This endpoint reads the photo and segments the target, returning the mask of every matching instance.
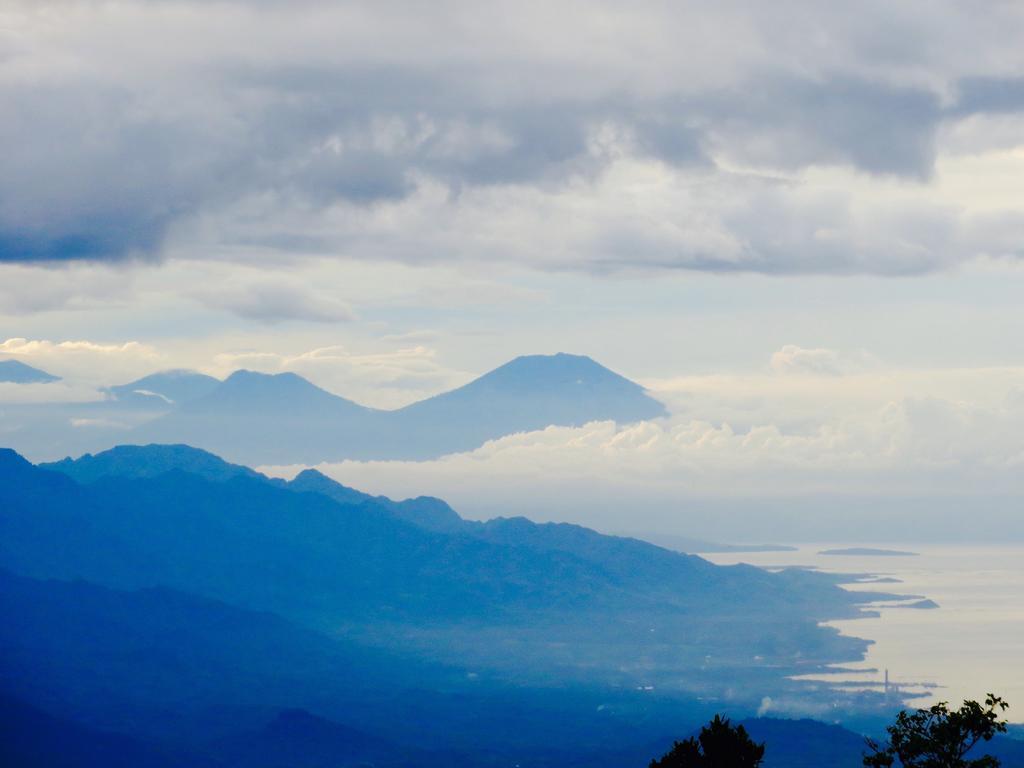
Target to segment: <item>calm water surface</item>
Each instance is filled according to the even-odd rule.
[[[874,574],[900,579],[899,584],[849,584],[846,588],[866,591],[908,593],[924,596],[940,604],[938,609],[922,610],[882,606],[880,617],[829,623],[845,633],[875,641],[862,663],[844,666],[879,671],[831,676],[834,681],[881,681],[881,671],[887,668],[892,682],[925,694],[918,702],[929,703],[939,700],[958,702],[965,698],[981,698],[990,690],[1010,701],[1012,721],[1024,722],[1024,547],[960,547],[863,545],[917,552],[917,557],[873,556],[827,556],[818,552],[849,545],[824,544],[803,546],[796,552],[704,554],[706,558],[719,564],[746,563],[763,566],[807,565],[829,572]],[[934,683],[939,687],[923,688],[913,684]]]

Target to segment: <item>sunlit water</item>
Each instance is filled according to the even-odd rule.
[[[881,617],[830,622],[844,633],[875,641],[863,662],[843,666],[878,671],[830,677],[843,681],[880,681],[882,670],[889,669],[890,681],[926,694],[915,702],[929,703],[939,700],[958,702],[965,698],[979,699],[991,690],[1011,702],[1011,720],[1024,722],[1024,547],[968,547],[900,546],[895,548],[919,553],[917,557],[820,555],[819,551],[846,546],[823,544],[802,547],[796,552],[732,553],[703,555],[719,565],[741,562],[764,566],[807,565],[831,572],[868,573],[899,578],[899,584],[850,584],[849,589],[918,594],[935,601],[940,608],[929,610],[881,607]],[[912,683],[937,683],[933,689],[915,688]]]

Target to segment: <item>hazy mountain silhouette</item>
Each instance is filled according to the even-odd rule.
[[[16,360],[0,360],[0,382],[24,384],[31,383],[46,383],[60,380],[60,378]]]
[[[188,370],[169,370],[147,376],[126,384],[111,386],[103,390],[120,403],[134,403],[150,405],[159,405],[161,401],[168,406],[184,403],[209,394],[222,383],[216,378]]]
[[[136,429],[134,435],[144,442],[186,443],[203,447],[234,460],[253,464],[274,463],[313,462],[346,455],[365,436],[375,436],[374,419],[378,412],[327,392],[295,374],[287,373],[273,375],[238,370],[204,396],[183,404],[165,415]]]
[[[398,458],[421,458],[470,449],[492,439],[513,433],[541,429],[550,425],[577,426],[596,420],[614,420],[621,423],[629,423],[667,415],[664,406],[646,394],[642,387],[600,365],[588,357],[561,353],[549,356],[540,355],[519,357],[462,387],[410,405],[391,414],[405,443]]]
[[[133,435],[135,442],[185,443],[206,448],[230,459],[248,464],[311,463],[349,458],[370,459],[423,459],[476,448],[488,440],[518,432],[539,429],[552,425],[577,426],[589,421],[610,419],[625,423],[665,415],[665,408],[635,384],[584,356],[562,355],[520,357],[465,386],[394,411],[370,409],[322,390],[294,373],[269,375],[240,370],[204,395],[183,403],[162,417],[139,427]]]
[[[478,447],[488,440],[549,426],[576,426],[592,420],[613,420],[624,423],[665,415],[664,407],[637,385],[583,356],[559,355],[520,357],[460,388],[391,412],[367,407],[325,391],[292,372],[273,375],[239,370],[223,381],[191,371],[170,370],[104,389],[106,399],[89,402],[6,405],[3,416],[9,441],[25,454],[48,460],[102,450],[123,442],[197,445],[245,465],[312,463],[347,459],[426,459]]]
[[[122,442],[133,428],[162,416],[189,401],[207,394],[222,383],[217,379],[190,371],[165,371],[125,384],[102,388],[103,399],[85,402],[48,402],[3,404],[0,424],[10,445],[16,446],[19,451],[36,459],[50,460],[105,449]]]

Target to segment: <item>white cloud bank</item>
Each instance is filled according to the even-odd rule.
[[[426,462],[344,462],[316,467],[347,485],[395,497],[429,494],[445,498],[467,515],[523,514],[540,519],[572,519],[614,530],[671,530],[693,534],[686,521],[694,504],[788,504],[788,500],[833,497],[885,500],[875,511],[898,517],[901,499],[931,497],[974,499],[1024,495],[1024,368],[917,371],[886,370],[844,375],[825,372],[691,377],[657,383],[654,392],[673,407],[672,418],[626,426],[600,421],[577,428],[557,427],[498,439],[476,450]],[[289,477],[297,468],[277,466],[271,472]],[[749,538],[725,529],[719,537]],[[1024,535],[1024,521],[1019,521],[1013,535]]]
[[[808,374],[813,375],[839,375],[858,372],[873,362],[867,354],[862,352],[856,355],[843,355],[834,350],[822,348],[807,349],[789,343],[771,355],[770,366],[775,373],[786,375]]]
[[[30,399],[54,401],[88,399],[89,390],[95,398],[95,387],[126,381],[145,375],[164,366],[167,358],[150,345],[134,341],[118,343],[106,343],[87,340],[55,341],[44,339],[9,338],[0,342],[0,359],[14,359],[61,377],[64,381],[42,387],[32,388]],[[0,402],[10,401],[7,397],[21,397],[20,391],[0,391]]]

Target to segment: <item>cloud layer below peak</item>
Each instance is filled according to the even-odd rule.
[[[317,468],[351,486],[396,497],[430,494],[440,496],[471,517],[519,514],[541,519],[573,520],[611,530],[654,531],[737,540],[778,537],[807,541],[842,528],[857,540],[880,541],[890,534],[922,540],[968,530],[961,511],[964,504],[987,511],[975,534],[1024,537],[1017,511],[1021,492],[1020,469],[1024,462],[1019,436],[1024,429],[1024,368],[915,370],[870,367],[846,373],[811,368],[753,374],[693,376],[647,382],[655,395],[670,404],[671,418],[626,425],[598,421],[578,428],[558,427],[500,438],[473,451],[426,462],[354,461],[321,465]],[[270,473],[291,477],[297,467],[270,467]],[[748,510],[738,518],[723,514],[735,509]],[[964,524],[939,525],[940,518]]]

